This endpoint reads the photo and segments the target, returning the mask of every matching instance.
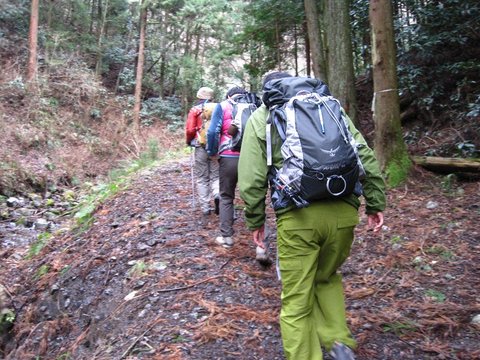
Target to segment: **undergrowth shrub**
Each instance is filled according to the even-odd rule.
[[[47,145],[48,141],[48,138],[46,134],[35,127],[26,124],[13,134],[13,136],[19,146],[25,151],[31,149],[41,148],[43,146]]]
[[[29,15],[30,5],[29,1],[25,0],[21,0],[19,1],[2,1],[0,4],[0,23],[2,23],[1,31],[10,32],[9,36],[16,35],[20,37],[25,35],[28,33],[29,25]]]
[[[135,86],[135,74],[133,69],[125,67],[121,71],[118,76],[119,78],[119,83],[118,90],[122,93],[132,93]]]
[[[37,175],[36,173],[24,168],[20,163],[13,159],[9,158],[4,158],[0,163],[0,193],[7,196],[12,196],[18,193],[26,192],[31,189],[39,191],[45,188],[45,179]]]
[[[43,90],[43,97],[56,99],[55,103],[62,106],[68,106],[72,107],[74,111],[79,112],[89,119],[93,106],[98,107],[105,99],[107,93],[87,64],[77,58],[71,57],[63,56],[58,58],[56,65],[50,65],[47,77],[48,81],[46,86]]]
[[[145,100],[142,104],[141,116],[142,120],[142,125],[149,126],[153,124],[156,120],[166,122],[169,126],[169,128],[173,127],[174,129],[182,127],[184,125],[184,121],[182,117],[182,111],[180,101],[177,97],[166,97],[165,99],[157,98],[152,98]]]

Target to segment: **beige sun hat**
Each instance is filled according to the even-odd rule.
[[[197,94],[197,98],[199,99],[210,100],[213,98],[214,93],[213,89],[212,89],[208,87],[202,87],[198,90]]]

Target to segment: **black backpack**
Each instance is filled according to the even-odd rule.
[[[247,93],[235,98],[235,102],[232,103],[233,108],[232,111],[232,122],[229,129],[228,128],[228,133],[232,136],[231,140],[230,149],[237,151],[241,151],[241,145],[243,136],[243,132],[245,128],[248,119],[253,112],[261,105],[261,101],[259,97],[254,93]]]
[[[355,192],[359,195],[362,190],[358,179],[364,174],[357,150],[357,145],[348,128],[348,123],[338,100],[331,96],[327,86],[318,79],[302,77],[289,77],[269,81],[264,88],[263,101],[271,113],[267,122],[267,164],[272,166],[270,128],[274,124],[283,142],[281,150],[284,162],[280,169],[271,168],[270,179],[273,191],[272,200],[275,209],[283,208],[293,204],[298,207],[308,206],[311,201],[346,196]]]

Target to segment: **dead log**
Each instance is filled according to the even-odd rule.
[[[414,163],[432,171],[444,173],[452,173],[463,172],[480,173],[480,159],[450,158],[439,157],[421,156],[413,156],[412,159]]]

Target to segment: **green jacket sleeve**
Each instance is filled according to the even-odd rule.
[[[350,131],[358,145],[358,150],[359,156],[365,171],[365,176],[362,181],[363,193],[366,203],[366,213],[371,214],[379,212],[384,210],[386,205],[385,188],[385,184],[384,179],[380,170],[378,162],[375,157],[373,150],[369,147],[361,133],[356,128],[349,117],[347,116]]]
[[[263,225],[265,221],[266,196],[268,189],[268,173],[269,169],[266,162],[266,148],[265,133],[266,119],[268,116],[268,111],[263,105],[253,113],[249,119],[246,125],[243,136],[238,168],[238,180],[240,195],[245,204],[245,215],[247,227],[251,230],[257,229]]]

